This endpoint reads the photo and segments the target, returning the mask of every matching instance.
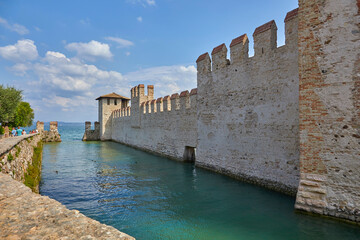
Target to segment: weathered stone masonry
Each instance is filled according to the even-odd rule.
[[[255,56],[248,57],[248,39],[246,34],[234,39],[230,45],[230,60],[226,59],[227,53],[226,45],[222,44],[212,50],[211,56],[207,53],[201,55],[197,60],[198,77],[197,82],[198,88],[158,99],[153,99],[154,89],[152,85],[148,86],[148,94],[145,96],[145,87],[141,84],[131,90],[131,109],[127,104],[121,107],[108,106],[105,114],[104,108],[99,108],[99,116],[108,115],[111,108],[111,115],[106,122],[101,122],[104,117],[99,117],[100,125],[106,127],[99,137],[103,140],[113,140],[139,148],[182,160],[193,160],[196,148],[196,165],[223,173],[293,195],[297,194],[296,205],[297,209],[333,216],[360,222],[360,58],[359,1],[355,0],[299,0],[299,8],[288,13],[285,19],[285,45],[277,48],[277,29],[275,21],[271,21],[257,28],[253,34]],[[98,104],[104,107],[104,101]]]
[[[111,240],[136,240],[132,237],[119,231],[113,227],[102,224],[95,220],[89,218],[80,213],[76,210],[70,210],[60,203],[48,197],[33,193],[29,188],[11,178],[10,176],[0,173],[0,239],[88,239]]]
[[[0,150],[0,172],[7,174],[17,181],[24,183],[25,179],[25,174],[27,173],[28,167],[32,164],[34,147],[36,147],[41,140],[40,134],[31,134],[18,137],[14,137],[2,140]]]
[[[300,87],[300,103],[299,107],[300,119],[300,150],[301,178],[295,208],[348,219],[360,222],[360,103],[360,28],[359,1],[352,0],[330,1],[309,1],[299,0],[299,65]]]
[[[153,86],[148,86],[148,95],[145,96],[144,85],[139,85],[131,90],[131,96],[132,106],[130,115],[130,108],[122,109],[114,111],[112,117],[112,132],[111,139],[119,142],[153,152],[159,153],[168,157],[183,160],[184,155],[188,155],[196,146],[197,138],[196,115],[197,108],[196,105],[196,89],[193,89],[191,92],[185,91],[180,94],[174,94],[163,98],[153,99]]]
[[[224,173],[274,189],[295,195],[299,179],[298,112],[297,24],[297,15],[286,19],[285,23],[286,33],[286,45],[277,48],[277,28],[275,22],[271,21],[257,28],[253,33],[255,55],[249,59],[248,52],[249,41],[246,34],[234,39],[230,45],[230,60],[226,59],[227,55],[227,47],[223,44],[213,49],[210,57],[207,53],[200,56],[197,61],[198,71],[198,117],[197,121],[198,133],[198,139],[196,159],[196,165]]]

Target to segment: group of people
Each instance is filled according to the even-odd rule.
[[[13,137],[18,136],[26,135],[27,134],[25,130],[20,128],[19,126],[16,130],[14,126],[11,132],[11,134]],[[39,131],[37,130],[32,130],[28,133],[33,134],[31,133],[36,133]]]

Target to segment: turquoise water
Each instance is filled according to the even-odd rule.
[[[114,227],[139,239],[248,239],[360,239],[360,227],[324,218],[294,213],[294,198],[258,187],[237,181],[227,177],[195,167],[191,164],[180,163],[133,149],[114,142],[81,142],[84,124],[59,123],[59,130],[64,142],[44,144],[42,179],[40,187],[41,194],[55,199],[72,209],[77,209],[87,216]]]

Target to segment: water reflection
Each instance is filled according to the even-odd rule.
[[[221,175],[196,168],[190,164],[184,164],[152,155],[111,142],[85,143],[78,140],[73,136],[57,145],[44,145],[43,174],[42,184],[40,189],[42,194],[52,197],[72,208],[78,209],[86,215],[113,226],[139,239],[359,239],[360,233],[359,227],[323,218],[315,217],[293,213],[294,198],[290,197],[237,181]],[[54,174],[54,169],[59,170],[58,174]]]

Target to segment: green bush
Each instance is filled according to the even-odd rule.
[[[8,162],[11,162],[14,158],[12,154],[10,153],[7,157]]]
[[[0,135],[3,135],[5,130],[4,129],[1,125],[0,127]]]
[[[15,152],[16,159],[18,157],[21,151],[21,148],[18,146],[16,146],[16,154]]]

